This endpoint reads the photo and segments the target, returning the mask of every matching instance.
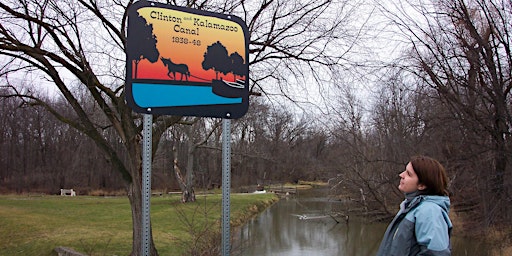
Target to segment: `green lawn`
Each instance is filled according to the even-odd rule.
[[[73,197],[51,196],[0,196],[0,251],[0,255],[40,256],[45,255],[52,255],[52,250],[58,246],[70,247],[80,252],[94,256],[103,255],[128,255],[131,250],[132,232],[131,211],[127,197],[95,197],[83,196]],[[213,194],[205,196],[198,195],[196,203],[179,204],[180,196],[152,197],[151,202],[151,217],[154,240],[160,255],[187,255],[191,250],[203,248],[209,244],[220,243],[221,194]],[[272,194],[231,194],[231,216],[232,228],[259,212],[276,200],[276,196]]]

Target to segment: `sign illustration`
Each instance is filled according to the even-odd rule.
[[[248,31],[244,22],[238,17],[157,3],[146,1],[138,1],[128,9],[128,27],[126,73],[126,101],[135,112],[150,114],[163,114],[231,118],[239,118],[248,111]]]

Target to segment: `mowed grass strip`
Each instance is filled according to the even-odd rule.
[[[127,255],[131,252],[132,234],[131,210],[128,199],[124,197],[99,197],[79,196],[75,197],[47,196],[36,197],[12,195],[0,197],[0,255],[40,256],[51,255],[54,248],[60,246],[69,247],[92,256],[103,255]],[[199,243],[197,237],[220,232],[221,204],[221,194],[216,194],[197,196],[197,201],[193,203],[181,204],[179,196],[152,197],[151,202],[151,217],[154,241],[160,255],[183,255]],[[232,226],[239,225],[277,200],[276,196],[272,194],[231,194],[231,218]]]

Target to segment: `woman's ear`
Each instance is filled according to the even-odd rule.
[[[424,190],[428,187],[426,186],[425,185],[420,183],[420,185],[419,183],[417,187],[418,189],[419,190]]]

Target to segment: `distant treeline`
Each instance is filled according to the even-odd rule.
[[[244,186],[267,185],[274,182],[296,182],[300,180],[326,180],[333,187],[331,194],[349,197],[373,213],[390,214],[396,210],[396,202],[403,198],[397,189],[398,175],[411,155],[426,154],[437,158],[447,166],[450,175],[452,198],[456,210],[471,211],[483,218],[489,217],[484,209],[490,199],[500,206],[495,196],[497,191],[509,192],[511,181],[509,175],[502,177],[502,183],[495,183],[496,177],[495,144],[475,127],[461,124],[460,120],[435,97],[424,92],[420,94],[396,86],[382,91],[370,114],[356,111],[357,105],[353,102],[340,102],[340,112],[326,119],[316,116],[304,115],[300,117],[286,109],[274,109],[256,100],[252,101],[249,112],[241,119],[232,121],[232,184],[234,188]],[[57,194],[61,188],[74,188],[80,194],[85,194],[98,190],[108,192],[123,191],[125,184],[118,171],[114,170],[99,149],[88,137],[56,120],[42,108],[32,107],[20,108],[21,102],[14,98],[3,98],[0,103],[3,110],[0,114],[1,136],[0,188],[2,193],[40,193]],[[186,125],[175,125],[165,133],[154,156],[152,168],[152,189],[164,191],[179,190],[173,163],[175,158],[182,170],[186,169],[191,145],[205,139],[194,152],[193,175],[196,190],[219,187],[221,183],[221,130],[218,124],[219,120],[203,118]],[[115,145],[119,139],[105,126],[103,135]],[[505,216],[510,210],[508,204],[502,204]],[[62,103],[61,111],[67,111],[64,103],[56,102],[56,106]],[[118,150],[122,155],[124,150],[119,144]],[[510,172],[510,166],[506,166],[505,172]]]

